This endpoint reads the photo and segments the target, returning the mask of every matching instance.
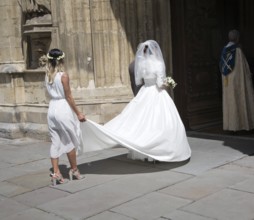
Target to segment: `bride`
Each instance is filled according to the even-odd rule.
[[[143,85],[136,96],[128,104],[121,113],[103,126],[89,120],[81,124],[82,134],[83,138],[84,152],[106,149],[120,145],[129,149],[128,157],[132,159],[142,159],[155,160],[167,162],[176,161],[184,161],[191,157],[191,150],[187,138],[184,126],[173,101],[165,89],[164,83],[166,76],[165,66],[161,50],[157,42],[153,40],[148,40],[138,46],[135,58],[135,79],[136,85]]]

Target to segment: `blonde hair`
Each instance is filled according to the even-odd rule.
[[[63,60],[59,60],[61,61],[56,61],[56,65],[52,65],[52,63],[51,62],[47,62],[46,69],[46,74],[48,78],[48,83],[51,84],[55,81],[54,80],[56,73],[61,72],[65,71],[64,70]]]
[[[56,73],[65,71],[64,70],[64,58],[65,56],[64,52],[58,49],[51,49],[47,55],[48,61],[47,60],[46,70],[47,80],[49,84],[51,84],[55,81],[54,80]]]

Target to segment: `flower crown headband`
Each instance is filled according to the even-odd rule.
[[[63,52],[64,53],[60,56],[56,58],[49,55],[49,53],[47,53],[47,58],[52,60],[53,59],[61,60],[62,59],[65,57],[65,53]]]

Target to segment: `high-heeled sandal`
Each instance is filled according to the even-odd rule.
[[[59,172],[59,174],[55,173],[50,173],[52,185],[55,186],[58,184],[62,184],[66,182],[65,181],[63,177]]]
[[[74,179],[80,180],[84,178],[85,177],[81,175],[78,169],[72,170],[74,169],[70,169],[69,173],[69,177],[70,181],[72,181],[74,176],[76,178]]]

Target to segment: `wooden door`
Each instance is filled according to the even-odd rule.
[[[182,119],[187,129],[194,130],[216,125],[221,123],[222,119],[222,104],[221,77],[218,66],[221,51],[226,41],[228,29],[238,25],[238,19],[232,16],[237,10],[237,0],[230,1],[230,4],[227,4],[228,0],[171,0],[172,43],[173,53],[173,75],[179,86],[174,90],[174,100],[179,111]]]
[[[243,52],[244,52],[249,64],[252,73],[254,73],[254,40],[253,42],[254,36],[254,1],[252,0],[239,0],[238,6],[239,14],[238,18],[239,20],[240,40]]]

